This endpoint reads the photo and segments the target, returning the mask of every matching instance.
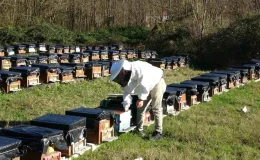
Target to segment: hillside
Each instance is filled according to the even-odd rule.
[[[229,91],[218,96],[214,96],[212,101],[208,103],[203,103],[193,107],[189,110],[183,112],[177,116],[169,116],[164,119],[164,140],[157,142],[153,142],[143,139],[130,133],[121,135],[118,140],[104,144],[94,152],[88,152],[77,159],[133,159],[140,156],[146,159],[260,159],[260,153],[258,148],[260,130],[256,126],[260,121],[259,115],[260,95],[256,93],[260,92],[260,84],[253,82],[244,86]],[[105,78],[86,82],[86,81],[73,84],[59,84],[52,86],[37,88],[21,91],[17,93],[1,95],[0,100],[1,110],[0,117],[2,121],[2,127],[9,122],[10,124],[14,121],[25,121],[30,120],[46,113],[57,113],[64,114],[64,111],[79,106],[96,107],[102,99],[106,97],[108,93],[121,93],[120,87],[107,79]],[[173,71],[165,71],[166,80],[167,84],[182,81],[203,73],[202,71],[198,71],[186,68]],[[153,130],[153,125],[144,130],[146,133],[151,134]],[[248,113],[242,113],[241,110],[244,106],[248,106]]]

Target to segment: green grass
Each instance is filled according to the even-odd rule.
[[[182,112],[177,116],[169,116],[164,119],[164,139],[157,142],[153,142],[139,137],[131,133],[121,135],[117,140],[110,143],[104,143],[95,151],[86,153],[76,160],[91,159],[134,159],[141,156],[145,159],[239,159],[260,159],[260,153],[259,149],[260,139],[260,129],[258,125],[260,122],[260,94],[260,83],[252,82],[239,88],[233,89],[226,93],[213,97],[212,101],[194,106],[189,110]],[[57,113],[64,114],[64,111],[79,106],[96,107],[102,99],[106,98],[108,93],[122,93],[120,87],[106,78],[87,82],[83,82],[72,84],[59,84],[48,87],[38,87],[31,90],[26,90],[13,94],[1,95],[0,100],[1,111],[0,116],[1,120],[8,121],[19,121],[30,120],[46,113]],[[203,72],[190,69],[178,69],[174,71],[165,71],[165,77],[167,84],[184,80],[202,74]],[[147,134],[152,134],[154,125],[144,129]],[[245,105],[249,109],[248,113],[242,113],[241,110]]]
[[[93,107],[97,107],[102,99],[106,98],[108,93],[116,93],[121,92],[119,86],[115,85],[106,78],[96,80],[92,81],[87,81],[79,82],[71,84],[56,84],[49,86],[42,86],[36,87],[30,90],[23,90],[19,92],[12,94],[5,94],[1,95],[0,99],[0,103],[1,109],[0,116],[2,120],[8,120],[12,121],[23,120],[30,120],[38,116],[48,113],[57,113],[64,114],[66,110],[78,107],[79,106]]]
[[[26,89],[16,93],[12,94],[4,94],[0,95],[0,103],[1,109],[0,116],[1,120],[6,121],[24,121],[29,120],[47,113],[55,113],[64,114],[66,110],[74,108],[81,106],[91,107],[91,108],[99,106],[100,101],[105,98],[111,93],[122,93],[121,87],[107,78],[104,78],[91,81],[84,81],[71,84],[56,84],[49,86],[43,86],[35,87],[29,90]],[[166,79],[167,82],[174,82],[186,79],[191,76],[197,75],[201,73],[200,71],[194,71],[190,69],[181,69],[174,71],[165,71]]]

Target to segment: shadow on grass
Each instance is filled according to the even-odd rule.
[[[5,128],[12,127],[20,125],[29,125],[30,123],[30,121],[0,121],[0,128]]]

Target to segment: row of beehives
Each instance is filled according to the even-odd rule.
[[[14,158],[22,160],[42,160],[46,159],[51,160],[61,159],[61,157],[70,157],[74,155],[80,155],[89,150],[92,150],[102,143],[109,142],[117,139],[117,135],[133,130],[136,125],[136,107],[132,106],[129,111],[125,112],[121,103],[123,99],[121,95],[110,95],[108,98],[101,101],[100,106],[96,108],[88,108],[82,107],[66,111],[65,115],[55,114],[46,114],[40,117],[31,120],[29,124],[25,125],[20,125],[2,129],[0,131],[0,159],[14,159]],[[145,121],[145,125],[148,125],[150,121],[150,114],[147,109]],[[137,99],[137,95],[133,95],[134,103]]]
[[[1,139],[0,144],[0,150],[5,152],[0,157],[12,156],[11,159],[18,155],[23,160],[35,159],[36,160],[46,158],[53,157],[70,156],[74,154],[81,154],[95,146],[91,144],[99,145],[104,142],[110,142],[116,139],[115,133],[122,133],[127,132],[135,128],[136,124],[136,112],[137,108],[134,105],[138,97],[133,94],[133,101],[129,111],[125,112],[121,103],[123,100],[122,95],[116,93],[101,101],[100,106],[94,109],[82,107],[66,111],[65,115],[51,114],[47,114],[30,121],[30,125],[21,125],[0,130]],[[206,102],[210,100],[210,97],[247,83],[248,81],[260,79],[260,60],[252,60],[240,66],[236,66],[225,70],[215,71],[198,76],[182,82],[178,84],[172,84],[168,85],[163,97],[163,112],[167,115],[175,115],[191,106],[198,104],[200,102]],[[147,109],[144,123],[147,125],[151,122],[152,117],[149,109]],[[22,154],[24,150],[28,150],[26,154]]]
[[[65,59],[61,60],[45,58],[38,59],[37,61],[30,61],[23,56],[11,56],[9,57],[0,57],[0,68],[1,66],[0,75],[0,86],[3,90],[6,93],[19,91],[23,87],[27,88],[45,83],[45,84],[58,82],[67,83],[72,82],[76,79],[92,79],[109,76],[110,74],[110,68],[114,60],[90,61],[84,62],[84,57],[77,57],[80,59],[73,60]],[[187,65],[188,59],[186,55],[186,57],[178,56],[174,56],[170,57],[166,57],[162,59],[157,59],[153,58],[145,59],[151,64],[163,69],[173,69]],[[69,55],[74,55],[73,53]]]
[[[2,56],[8,56],[16,54],[27,54],[25,53],[32,54],[42,52],[47,52],[52,53],[63,54],[63,53],[67,54],[77,52],[83,52],[86,50],[106,50],[104,51],[113,50],[123,50],[124,48],[123,44],[114,44],[110,46],[106,46],[102,45],[98,46],[87,46],[63,45],[53,45],[42,43],[35,44],[33,43],[23,43],[21,44],[15,44],[7,46],[0,46],[1,57]]]
[[[77,52],[83,52],[87,50],[106,51],[112,50],[116,50],[120,51],[123,50],[127,51],[128,50],[133,50],[131,49],[125,49],[123,44],[115,44],[108,46],[104,45],[90,46],[86,46],[80,45],[82,46],[68,45],[51,45],[43,43],[34,44],[32,43],[24,43],[20,44],[16,44],[8,46],[0,46],[0,56],[8,56],[16,54],[27,54],[25,53],[32,54],[42,52],[56,53],[59,54],[67,54]],[[153,55],[157,55],[155,51],[147,51],[149,50],[142,52],[150,56],[153,54]],[[132,51],[136,52],[135,50]]]
[[[174,56],[159,58],[150,58],[146,59],[147,62],[155,66],[164,70],[165,69],[169,70],[174,69],[181,67],[185,67],[189,66],[189,56],[186,54],[179,54],[178,56]]]
[[[102,76],[109,76],[109,68],[110,62],[104,62],[104,64],[96,63],[67,63],[63,65],[55,64],[32,64],[31,67],[23,66],[13,67],[8,70],[0,70],[0,86],[4,91],[6,93],[19,91],[23,87],[27,88],[45,83],[46,84],[59,82],[66,83],[72,82],[79,78],[89,79],[98,78]]]
[[[132,60],[133,59],[144,59],[146,60],[151,59],[149,62],[163,69],[174,69],[179,66],[189,63],[189,59],[187,54],[176,54],[176,56],[168,57],[161,59],[156,59],[157,55],[156,51],[147,50],[141,51],[142,50],[125,49],[123,45],[116,44],[109,46],[71,46],[53,45],[37,44],[39,45],[31,44],[21,44],[17,45],[2,47],[0,45],[0,60],[3,61],[0,69],[5,69],[9,67],[7,61],[11,61],[13,67],[21,65],[25,65],[30,66],[31,64],[40,63],[85,63],[91,61],[99,61],[108,60],[112,61],[121,59],[123,58]],[[29,54],[29,56],[24,56],[25,54]],[[168,66],[173,63],[172,67]],[[34,53],[39,53],[35,56]]]
[[[110,46],[103,45],[97,46],[86,46],[80,45],[82,46],[70,45],[53,45],[42,43],[35,44],[33,43],[23,43],[21,44],[15,44],[7,46],[0,46],[0,51],[3,52],[4,52],[5,56],[7,56],[17,54],[26,54],[26,53],[30,54],[40,52],[45,52],[61,54],[65,53],[66,54],[77,52],[82,52],[86,50],[122,50],[124,49],[124,45],[122,44],[114,44]]]
[[[72,55],[68,58],[72,59],[76,59],[78,55],[79,56],[84,57],[88,57],[90,58],[85,58],[83,62],[86,62],[88,59],[93,60],[117,60],[121,57],[130,59],[135,58],[155,58],[157,55],[156,51],[146,50],[140,51],[142,50],[125,49],[122,45],[114,44],[116,45],[106,46],[69,46],[57,45],[53,45],[37,44],[39,45],[31,44],[19,44],[17,45],[8,46],[2,47],[0,45],[0,57],[5,57],[17,55],[34,54],[38,53],[39,55],[44,56],[48,56],[48,57],[53,59],[58,56],[62,59],[65,57],[71,55],[69,54],[78,53],[73,55]],[[34,55],[29,59],[33,60],[38,56]]]
[[[54,64],[75,63],[86,63],[91,62],[89,63],[104,62],[110,62],[122,59],[123,58],[124,58],[132,61],[137,59],[133,58],[129,58],[127,55],[126,57],[121,55],[114,55],[110,58],[106,57],[107,58],[102,58],[98,56],[86,56],[87,53],[81,52],[77,52],[70,54],[66,54],[58,55],[55,53],[52,54],[43,52],[45,53],[40,53],[40,55],[25,56],[15,55],[17,56],[1,57],[0,55],[0,70],[7,70],[12,67],[25,66],[30,66],[33,64]],[[181,67],[188,64],[189,63],[189,59],[188,55],[181,55],[179,56],[175,56],[160,58],[162,59],[156,58],[145,58],[147,59],[140,58],[147,61],[150,63],[163,69],[174,69],[178,67]]]
[[[191,80],[186,80],[177,84],[172,84],[168,85],[166,91],[164,95],[164,112],[170,114],[178,114],[181,110],[185,110],[194,105],[202,102],[206,102],[210,100],[212,96],[220,94],[229,90],[230,89],[243,85],[252,80],[257,81],[260,79],[260,60],[252,59],[252,60],[241,65],[226,69],[225,70],[213,71],[209,73],[206,73],[196,77],[191,78]]]

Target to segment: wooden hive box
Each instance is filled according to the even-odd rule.
[[[86,76],[90,79],[94,79],[102,77],[102,64],[95,62],[88,62],[86,63],[85,64],[85,70]]]
[[[245,67],[248,71],[249,73],[250,71],[249,78],[249,79],[256,80],[260,79],[260,68],[259,64],[244,64],[243,67]]]
[[[168,90],[170,89],[166,90],[163,96],[162,102],[163,110],[163,114],[167,115],[170,114],[174,114],[175,110],[174,108],[176,100],[177,92],[178,91],[172,90]]]
[[[133,59],[134,57],[134,50],[129,50],[131,49],[127,50],[127,53],[126,58],[129,59]]]
[[[90,50],[89,52],[89,50],[85,52],[89,53],[90,57],[89,56],[89,61],[96,61],[100,60],[100,58],[99,51],[97,50]]]
[[[0,57],[0,69],[3,70],[10,70],[8,69],[12,67],[11,58],[10,57]]]
[[[85,46],[80,46],[80,52],[86,52],[84,51],[88,48]]]
[[[58,62],[58,57],[56,53],[42,52],[40,52],[39,55],[42,56],[46,56],[47,58],[47,63],[50,64],[57,64]]]
[[[172,62],[172,69],[177,69],[179,67],[178,64],[178,58],[172,58],[171,56]]]
[[[198,104],[197,97],[198,93],[197,89],[197,85],[195,84],[173,84],[175,83],[167,85],[170,87],[183,88],[187,89],[186,90],[186,96],[187,104],[188,106],[192,106]]]
[[[209,92],[209,96],[211,96],[211,97],[215,95],[220,93],[219,90],[219,86],[220,82],[219,77],[211,76],[206,76],[208,77],[202,76],[199,76],[191,78],[191,80],[196,81],[209,82],[210,89]]]
[[[36,45],[36,50],[39,52],[46,52],[47,50],[46,45],[44,43],[40,43]]]
[[[4,47],[0,46],[0,57],[1,57],[5,56],[5,52]]]
[[[106,50],[100,50],[99,55],[100,53],[100,60],[108,60],[109,59],[108,55],[108,51]]]
[[[75,67],[74,68],[73,77],[76,78],[85,78],[87,77],[85,73],[85,64],[83,63],[60,63],[60,65],[65,66]]]
[[[109,97],[101,101],[99,109],[100,108],[108,110],[113,110],[115,114],[115,122],[114,126],[115,132],[122,133],[128,132],[134,129],[136,125],[136,120],[137,108],[135,105],[138,98],[138,96],[136,95],[132,95],[132,104],[127,112],[125,112],[125,111],[122,104],[121,104],[123,100],[123,95],[121,94],[110,94]]]
[[[70,55],[76,55],[74,56],[76,60],[77,59],[77,61],[74,62],[75,63],[78,63],[76,62],[80,63],[84,63],[89,62],[89,57],[90,57],[89,53],[83,52],[75,52],[72,54]],[[72,62],[73,64],[73,62],[74,61],[69,61]],[[79,59],[79,62],[78,60]]]
[[[120,50],[119,53],[119,59],[126,59],[127,57],[127,50]]]
[[[69,46],[63,46],[63,53],[65,54],[69,54],[70,52]]]
[[[138,58],[143,59],[147,58],[146,57],[146,51],[138,51],[137,55],[138,53]]]
[[[47,53],[55,53],[56,46],[54,45],[47,45],[46,49],[47,47]]]
[[[26,46],[21,44],[17,44],[12,46],[14,46],[14,48],[15,54],[19,55],[20,54],[26,54]]]
[[[250,61],[245,63],[244,65],[248,65],[248,64],[256,66],[255,67],[255,69],[256,79],[260,79],[260,59],[251,59]]]
[[[58,63],[69,63],[69,55],[67,54],[58,54]]]
[[[63,54],[63,48],[64,50],[63,46],[59,45],[56,45],[55,49],[55,53],[57,53],[59,55]]]
[[[120,60],[119,57],[119,51],[115,50],[109,50],[108,52],[109,60],[114,61]]]
[[[209,86],[209,82],[194,81],[190,80],[186,80],[182,82],[179,83],[182,84],[190,84],[197,85],[197,92],[198,90],[197,101],[200,102],[208,102],[210,100],[209,96],[209,92],[208,92],[210,88]]]
[[[175,97],[174,110],[177,112],[181,111],[181,110],[186,108],[187,107],[186,92],[186,88],[179,88],[168,86],[167,85],[166,92],[170,92],[174,93],[175,91]],[[174,97],[174,95],[170,95],[173,97]]]
[[[246,69],[248,70],[249,78],[249,80],[255,80],[256,79],[255,70],[255,66],[253,65],[245,65],[241,66],[235,66],[232,68]]]
[[[73,53],[76,52],[76,46],[71,45],[70,47],[69,45],[69,53]]]
[[[28,153],[23,156],[20,157],[20,159],[13,159],[16,160],[61,160],[61,152],[54,151],[54,152],[46,154],[44,154],[37,152],[31,152],[29,151]]]
[[[162,59],[147,59],[148,63],[152,64],[152,65],[157,67],[163,70],[165,69],[166,64],[166,60]]]
[[[45,159],[54,160],[62,158],[60,152],[48,152],[48,148],[52,146],[58,145],[60,142],[64,141],[63,135],[63,131],[61,130],[48,128],[29,125],[20,125],[10,128],[6,128],[1,130],[1,135],[6,137],[13,138],[20,140],[21,140],[22,146],[24,146],[25,152],[25,153],[27,153],[20,157],[20,160],[27,160],[31,159],[36,160],[47,160]]]
[[[21,73],[21,77],[22,77],[21,81],[21,85],[24,87],[29,88],[27,87],[35,86],[40,84],[39,80],[40,72],[39,68],[35,67],[19,66],[21,67],[16,67],[10,68],[10,71]]]
[[[32,57],[28,56],[27,58],[26,56],[26,66],[30,66],[29,67],[33,64],[36,64],[37,62],[37,57]]]
[[[74,54],[69,54],[69,62],[72,63],[81,63],[81,58],[79,54],[76,54],[72,53]]]
[[[0,86],[2,90],[6,93],[12,92],[16,92],[20,90],[21,90],[21,82],[22,76],[21,78],[21,73],[16,72],[6,71],[0,70]]]
[[[37,64],[48,64],[48,57],[46,56],[33,55],[28,57],[33,57],[37,59]]]
[[[227,75],[225,74],[219,74],[209,73],[205,73],[207,74],[203,74],[200,76],[207,77],[218,77],[219,79],[219,93],[225,92],[227,89]]]
[[[77,147],[86,148],[86,140],[85,142],[86,136],[85,138],[86,132],[86,118],[77,116],[66,115],[52,114],[47,114],[30,121],[30,124],[36,126],[49,128],[63,130],[64,141],[62,141],[54,146],[55,150],[61,152],[62,156],[70,156],[77,153],[80,148]]]
[[[73,75],[74,71],[74,67],[61,65],[60,67],[59,65],[59,68],[61,72],[59,75],[60,82],[64,83],[68,83],[74,81],[74,77]]]
[[[235,88],[235,87],[240,85],[240,80],[241,82],[240,77],[241,77],[240,75],[240,71],[236,70],[230,70],[226,69],[228,70],[214,71],[210,73],[219,74],[223,74],[227,75],[227,89],[230,89]]]
[[[102,75],[101,73],[102,77],[106,77],[110,75],[110,71],[111,63],[108,61],[99,61],[99,62],[102,66]]]
[[[12,67],[25,66],[26,66],[27,59],[25,58],[27,57],[21,56],[10,56],[11,58]]]
[[[21,148],[22,146],[22,141],[18,139],[9,138],[1,136],[0,137],[0,159],[3,160],[10,160],[8,159],[15,160],[19,160],[21,155],[22,156],[23,156]]]
[[[32,64],[32,67],[38,67],[40,70],[40,82],[45,83],[53,83],[61,81],[59,79],[59,75],[61,72],[58,66],[54,64]]]
[[[35,44],[29,43],[25,43],[22,45],[25,45],[26,49],[26,53],[30,54],[34,54],[37,53],[36,46]]]
[[[172,62],[168,60],[166,60],[165,67],[165,69],[170,70],[172,69]]]
[[[100,144],[103,142],[108,142],[116,139],[117,137],[114,136],[114,114],[112,111],[108,111],[100,109],[96,109],[90,108],[89,108],[82,107],[67,111],[66,110],[65,114],[68,115],[78,116],[87,118],[86,126],[87,130],[87,142],[96,144]]]
[[[15,55],[14,47],[12,46],[6,46],[4,47],[5,51],[5,56],[10,56]]]

